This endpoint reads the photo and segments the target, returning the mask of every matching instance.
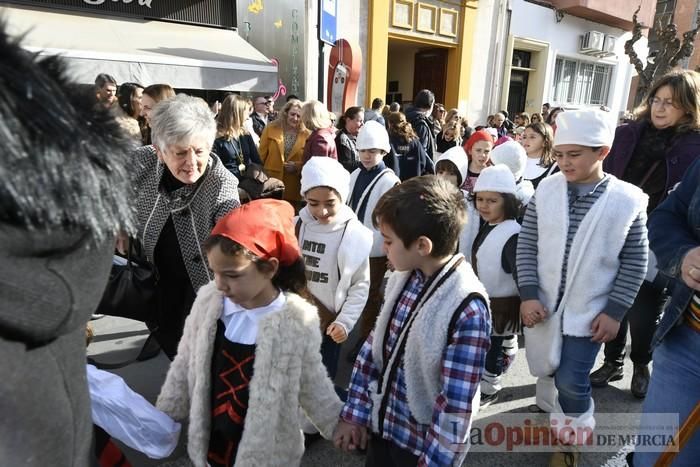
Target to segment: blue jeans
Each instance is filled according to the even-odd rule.
[[[684,323],[672,329],[653,353],[653,369],[647,395],[643,405],[641,422],[643,427],[654,425],[652,416],[646,414],[663,413],[679,414],[679,422],[681,426],[700,399],[700,334]],[[674,459],[673,466],[697,466],[700,458],[700,430],[696,430],[694,435]],[[652,467],[661,452],[634,452],[634,467]]]
[[[555,374],[555,385],[558,391],[558,401],[565,415],[575,417],[585,412],[590,408],[591,388],[589,374],[593,366],[601,344],[592,342],[590,337],[574,337],[564,335],[563,341],[560,365]]]

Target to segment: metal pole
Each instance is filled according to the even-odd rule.
[[[324,98],[325,80],[325,71],[324,48],[324,42],[319,39],[318,62],[318,100],[321,102],[325,102]]]

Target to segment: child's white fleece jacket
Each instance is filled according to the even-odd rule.
[[[306,261],[309,274],[308,286],[311,293],[327,308],[337,314],[334,322],[342,326],[348,335],[353,328],[365,305],[369,289],[369,257],[373,242],[372,232],[361,223],[348,205],[342,205],[333,222],[329,224],[321,224],[311,215],[307,206],[300,211],[299,244]]]

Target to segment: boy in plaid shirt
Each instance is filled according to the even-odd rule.
[[[345,450],[367,447],[366,466],[392,466],[459,465],[466,454],[469,430],[473,416],[479,407],[479,386],[491,332],[487,293],[461,254],[454,254],[466,215],[461,192],[449,183],[434,176],[415,177],[388,191],[380,200],[373,213],[373,221],[384,237],[384,249],[395,270],[388,280],[384,303],[374,329],[365,342],[355,363],[347,401],[342,411],[334,437],[335,445]]]

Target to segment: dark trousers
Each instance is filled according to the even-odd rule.
[[[500,375],[503,373],[504,361],[504,357],[503,344],[504,340],[512,338],[514,336],[498,336],[492,335],[490,338],[490,347],[485,359],[485,369],[494,375]]]
[[[365,463],[365,467],[409,467],[416,466],[418,462],[418,456],[397,446],[393,442],[385,440],[380,436],[375,434],[371,434],[369,439]]]
[[[631,347],[630,358],[635,365],[646,365],[652,360],[651,349],[651,343],[657,327],[668,296],[664,295],[661,289],[649,282],[644,281],[632,306],[620,324],[620,329],[615,339],[607,343],[604,350],[605,362],[618,366],[622,366],[624,361],[627,331],[629,327],[631,337]]]
[[[380,311],[383,298],[383,294],[381,289],[384,276],[386,272],[386,267],[387,257],[369,257],[370,267],[370,283],[367,301],[360,318],[360,323],[361,340],[364,341],[373,328],[378,315]]]

